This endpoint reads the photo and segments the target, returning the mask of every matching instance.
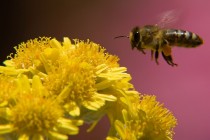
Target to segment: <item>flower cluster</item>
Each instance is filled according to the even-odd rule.
[[[131,77],[126,71],[126,67],[120,67],[118,63],[119,58],[106,52],[105,48],[91,41],[71,40],[65,37],[63,42],[59,42],[54,38],[41,37],[36,39],[30,40],[15,47],[16,53],[10,55],[8,60],[4,61],[5,66],[0,66],[0,139],[37,140],[53,139],[62,140],[67,140],[70,135],[75,135],[79,133],[79,126],[85,122],[93,124],[87,131],[91,131],[97,123],[103,116],[107,115],[110,122],[110,130],[106,139],[109,140],[171,140],[173,136],[173,129],[176,125],[176,120],[170,111],[163,107],[163,105],[156,101],[155,96],[142,95],[134,89],[133,85],[130,83]]]

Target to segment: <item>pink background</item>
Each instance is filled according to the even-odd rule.
[[[210,0],[135,0],[129,1],[115,0],[106,0],[102,1],[94,0],[90,1],[80,0],[40,1],[42,0],[30,1],[22,0],[21,3],[15,2],[7,2],[1,5],[2,14],[0,43],[1,63],[13,49],[13,47],[23,41],[41,36],[49,36],[58,38],[60,40],[65,36],[72,38],[86,39],[88,38],[98,43],[107,48],[108,52],[119,56],[121,66],[127,67],[129,72],[133,78],[132,82],[137,90],[142,93],[156,95],[158,100],[171,110],[178,119],[178,125],[175,129],[175,135],[174,140],[210,140],[210,48],[210,40],[208,39],[210,32]],[[112,38],[119,35],[127,35],[132,27],[136,25],[141,26],[145,24],[154,24],[158,22],[157,17],[160,13],[174,9],[180,12],[179,21],[172,27],[192,31],[200,35],[204,40],[204,45],[194,49],[178,48],[173,48],[174,62],[178,63],[179,67],[170,67],[162,58],[158,59],[161,65],[157,66],[154,61],[150,61],[150,52],[144,55],[136,50],[132,51],[128,39],[124,38],[116,40]],[[79,140],[86,139],[103,140],[108,132],[108,123],[107,118],[104,118],[92,133],[88,134],[85,131],[86,125],[81,131],[81,135],[72,137],[71,140],[75,139]]]

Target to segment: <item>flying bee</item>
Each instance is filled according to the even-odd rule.
[[[198,35],[192,32],[183,30],[175,29],[167,29],[160,27],[162,26],[154,25],[146,25],[142,27],[134,27],[131,31],[129,36],[118,36],[114,38],[126,37],[130,39],[130,42],[132,49],[136,48],[144,54],[145,54],[145,49],[147,49],[151,50],[151,57],[155,56],[155,60],[158,65],[158,61],[159,53],[161,53],[164,59],[169,65],[173,66],[177,66],[177,64],[173,62],[172,55],[172,46],[176,46],[188,48],[194,48],[202,44],[203,44],[203,42],[202,38]]]

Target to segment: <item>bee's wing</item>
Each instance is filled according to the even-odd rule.
[[[173,26],[179,19],[181,12],[177,10],[173,9],[174,10],[171,10],[164,12],[158,16],[159,20],[159,22],[157,24],[160,28],[164,28]]]

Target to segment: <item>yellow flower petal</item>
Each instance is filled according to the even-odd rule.
[[[100,82],[96,83],[96,85],[95,85],[98,91],[103,90],[107,88],[112,86],[114,82],[115,81],[107,80],[103,80]]]
[[[48,136],[49,136],[50,139],[57,140],[68,140],[68,136],[64,135],[51,131],[50,131]]]
[[[88,109],[97,111],[95,110],[97,110],[105,104],[105,101],[97,97],[91,97],[93,98],[89,100],[91,101],[86,101],[81,104],[86,107]]]
[[[14,67],[15,66],[13,61],[11,60],[6,60],[2,63],[8,67]]]
[[[124,124],[117,120],[115,122],[115,128],[122,139],[125,140],[126,136],[125,137],[126,131],[125,133],[125,128]]]
[[[115,137],[108,136],[106,139],[107,140],[121,140]]]
[[[100,94],[96,94],[98,98],[103,99],[107,101],[116,101],[118,99],[116,97],[112,95]]]
[[[14,125],[8,124],[6,125],[0,125],[0,134],[4,134],[13,132],[15,129],[13,126]]]
[[[71,41],[68,37],[64,37],[63,46],[65,49],[68,49],[72,46]]]
[[[56,127],[60,132],[71,135],[74,135],[78,134],[79,131],[78,127],[75,126],[75,125],[64,123],[62,123]]]
[[[18,140],[30,140],[30,136],[29,136],[25,134],[21,135],[18,137]]]
[[[44,136],[39,134],[37,134],[33,136],[32,139],[33,140],[44,140]]]
[[[69,102],[71,103],[66,103],[64,106],[64,108],[68,111],[71,116],[75,117],[80,115],[80,109],[75,102]]]
[[[16,69],[13,67],[8,67],[0,66],[0,73],[2,73],[6,75],[15,76],[20,74],[29,72],[29,70],[25,69]]]

